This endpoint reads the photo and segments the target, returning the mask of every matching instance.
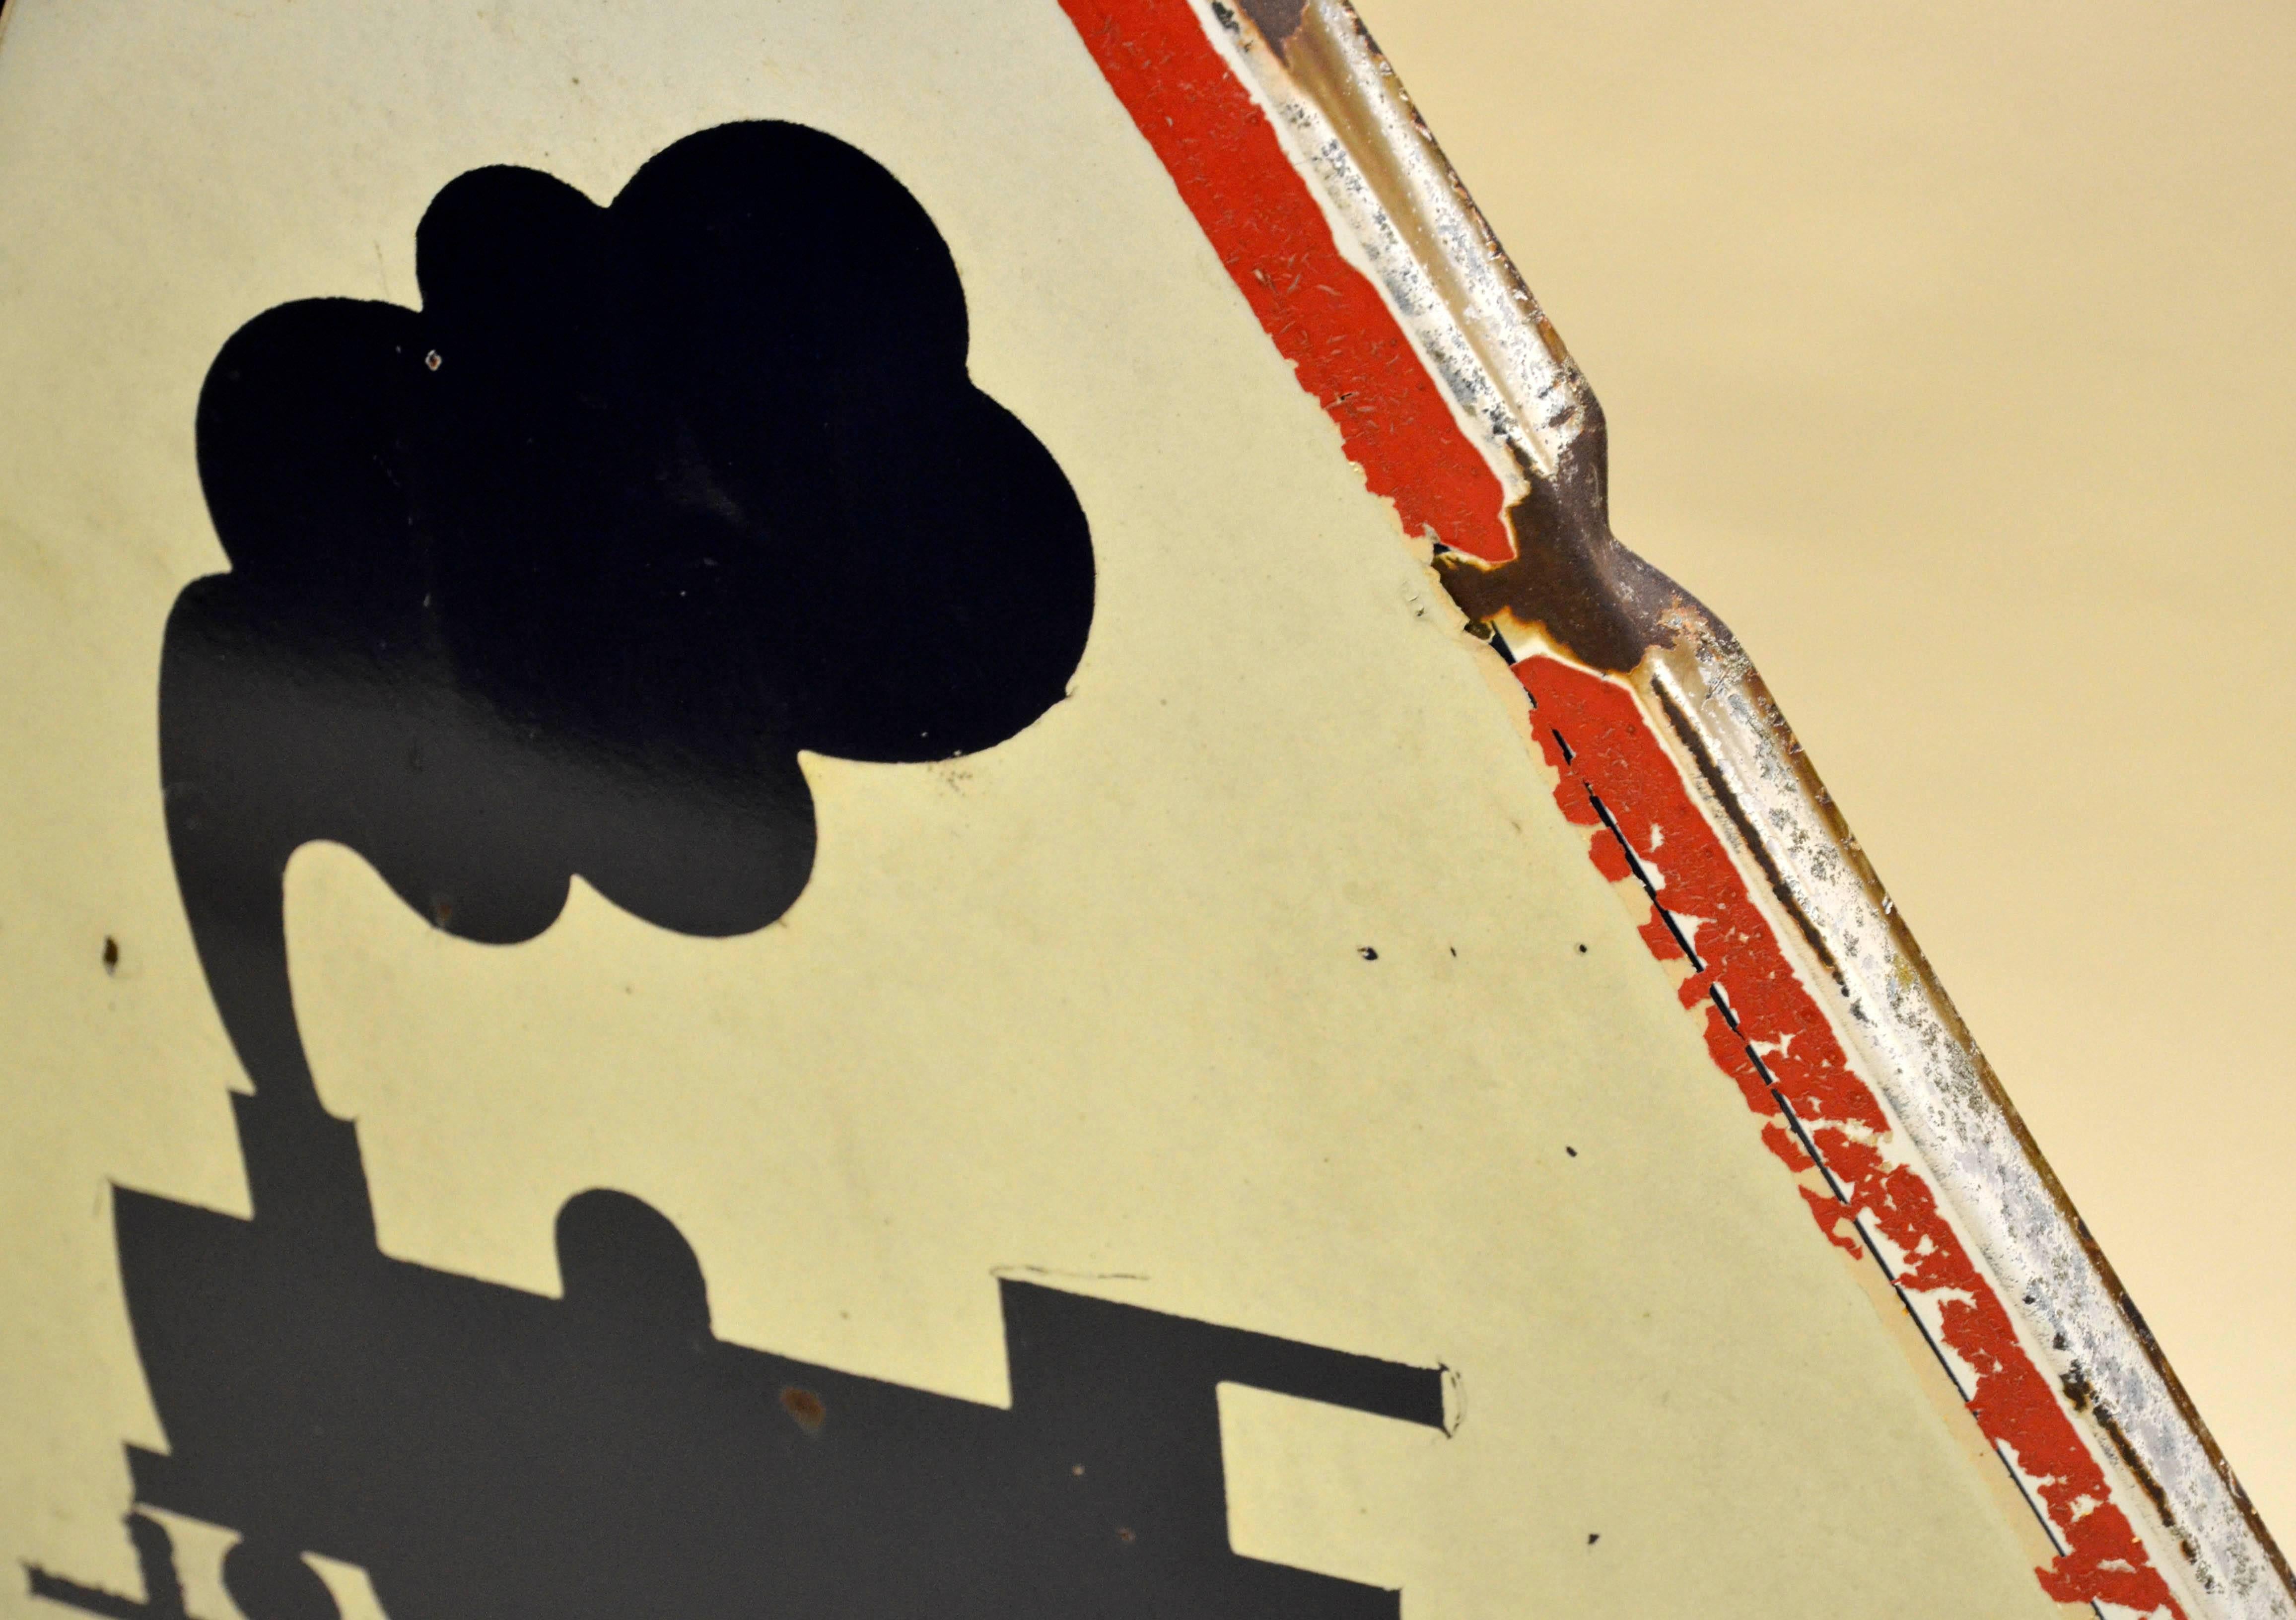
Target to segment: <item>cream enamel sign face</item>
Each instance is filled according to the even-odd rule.
[[[1561,716],[1628,690],[1564,645],[1507,670],[1444,594],[1498,475],[1410,463],[1420,421],[1459,430],[1431,373],[1398,348],[1368,392],[1319,381],[1364,360],[1298,338],[1262,299],[1378,299],[1357,270],[1287,288],[1236,257],[1275,202],[1220,234],[1201,200],[1228,135],[1161,136],[1144,99],[1198,70],[1083,9],[739,8],[113,7],[12,0],[0,37],[0,566],[6,790],[0,1016],[10,1034],[0,1522],[29,1574],[9,1612],[260,1620],[533,1616],[966,1616],[2051,1614],[2093,1600],[1903,1311],[1718,1070],[1669,956],[1589,847]]]

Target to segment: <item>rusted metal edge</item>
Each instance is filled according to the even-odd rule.
[[[2021,1351],[2044,1371],[2165,1576],[2190,1614],[2296,1620],[2296,1580],[2180,1383],[2009,1100],[1754,668],[1726,626],[1609,534],[1602,415],[1590,388],[1346,0],[1238,0],[1242,15],[1205,0],[1204,29],[1261,101],[1296,165],[1317,191],[1343,252],[1367,271],[1506,488],[1512,557],[1445,535],[1435,562],[1467,618],[1502,637],[1512,657],[1543,646],[1585,667],[1624,677],[1703,806],[1805,983],[1831,987],[1829,1019],[2007,1307]]]

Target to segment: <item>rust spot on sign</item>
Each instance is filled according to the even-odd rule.
[[[1306,14],[1306,0],[1239,0],[1240,7],[1250,18],[1280,61],[1288,60],[1288,47],[1292,38],[1300,29]]]
[[[1614,672],[1631,670],[1651,649],[1674,643],[1665,615],[1687,601],[1681,590],[1619,543],[1611,533],[1607,513],[1607,438],[1603,416],[1590,392],[1585,424],[1549,476],[1518,457],[1530,489],[1506,511],[1515,555],[1494,565],[1455,551],[1438,556],[1437,569],[1450,595],[1472,625],[1537,626],[1549,641],[1587,667]]]
[[[810,1390],[797,1386],[787,1386],[781,1390],[779,1399],[781,1406],[807,1435],[818,1435],[825,1425],[829,1411],[821,1396]]]

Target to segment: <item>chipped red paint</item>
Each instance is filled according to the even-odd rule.
[[[1535,707],[1534,728],[1549,763],[1562,776],[1555,796],[1567,818],[1591,831],[1590,855],[1606,876],[1657,892],[1640,933],[1660,958],[1687,958],[1693,970],[1679,987],[1683,1006],[1702,1010],[1707,1049],[1764,1121],[1763,1140],[1794,1171],[1822,1167],[1832,1191],[1801,1188],[1824,1236],[1862,1261],[1867,1252],[1860,1224],[1880,1238],[1874,1253],[1900,1290],[1934,1305],[1943,1345],[1976,1375],[1966,1402],[1986,1437],[2004,1448],[2038,1496],[2066,1550],[2038,1575],[2045,1591],[2062,1602],[2105,1602],[2145,1614],[2183,1615],[2046,1379],[2018,1343],[2010,1316],[1916,1171],[1883,1155],[1888,1122],[1872,1089],[1857,1076],[1814,996],[1791,965],[1718,836],[1696,806],[1628,687],[1548,657],[1533,656],[1514,667]]]
[[[1590,831],[1594,863],[1614,881],[1647,881],[1660,896],[1639,931],[1659,958],[1688,960],[1680,1000],[1701,1015],[1709,1053],[1762,1120],[1762,1140],[1804,1182],[1800,1190],[1826,1239],[1864,1264],[1868,1243],[1903,1297],[1928,1305],[1946,1350],[1974,1376],[1967,1407],[2037,1494],[2064,1551],[2037,1575],[2052,1599],[2184,1618],[2048,1379],[2020,1346],[2009,1315],[1916,1170],[1885,1155],[1890,1129],[1875,1093],[1851,1068],[1840,1042],[1627,686],[1544,655],[1517,665],[1566,816]],[[1374,287],[1339,254],[1327,220],[1266,117],[1217,52],[1187,0],[1062,0],[1090,53],[1160,159],[1254,312],[1304,386],[1331,415],[1373,492],[1392,500],[1405,528],[1493,562],[1513,555],[1500,485]]]
[[[1392,501],[1406,529],[1492,563],[1514,555],[1499,477],[1463,433],[1446,397],[1371,282],[1340,254],[1326,217],[1292,167],[1265,116],[1221,58],[1185,0],[1062,0],[1086,47],[1165,167],[1232,277],[1301,383],[1338,425],[1349,458],[1363,470],[1372,492]]]

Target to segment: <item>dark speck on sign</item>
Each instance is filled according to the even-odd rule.
[[[1378,960],[1378,953],[1375,948],[1366,945],[1358,948],[1358,954],[1364,961],[1370,961]]]
[[[1566,1154],[1570,1157],[1574,1158],[1578,1157],[1575,1147],[1566,1145]]]
[[[107,974],[116,971],[120,956],[119,947],[114,937],[105,936],[102,953],[102,961]]]
[[[1599,1533],[1590,1533],[1587,1537],[1587,1545],[1591,1546],[1596,1543],[1600,1539]]]
[[[1581,943],[1577,945],[1577,953],[1583,954],[1587,953],[1588,948],[1587,945]]]

